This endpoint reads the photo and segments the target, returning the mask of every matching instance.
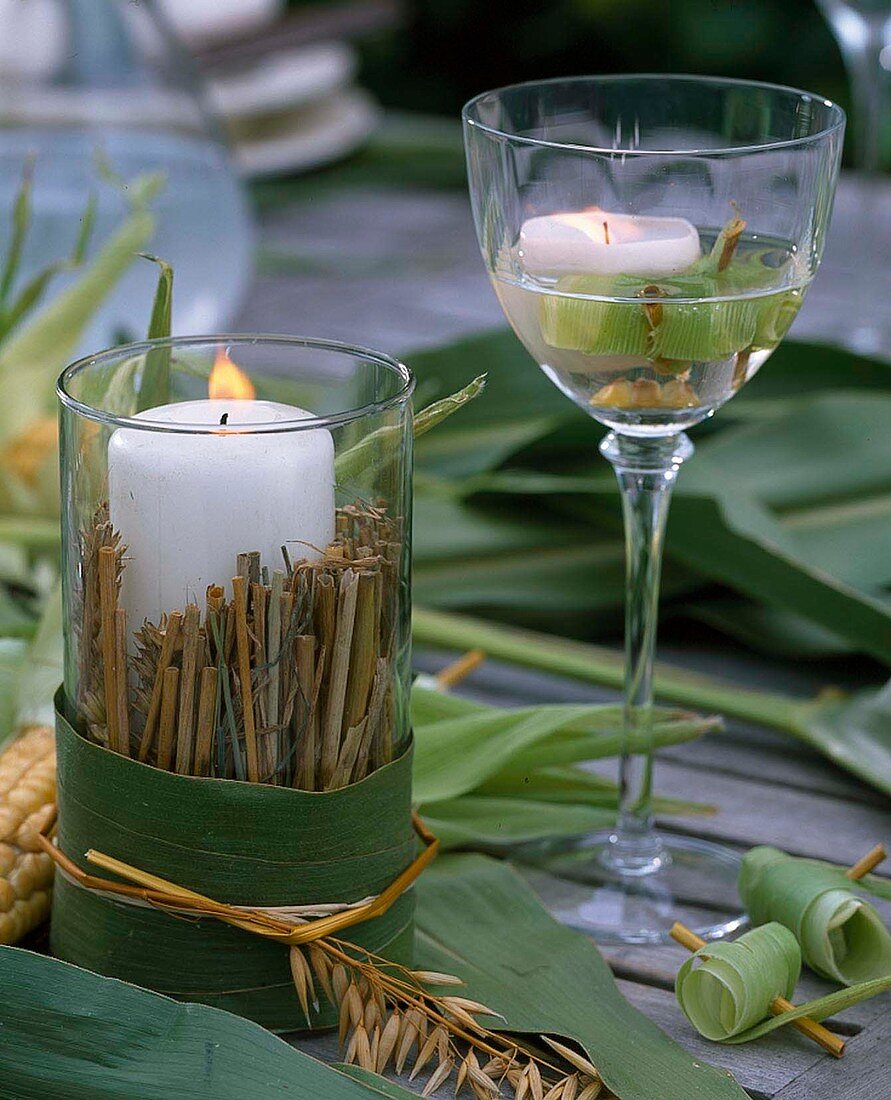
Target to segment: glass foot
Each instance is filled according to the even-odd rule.
[[[734,850],[715,843],[682,836],[662,836],[658,857],[651,861],[649,871],[617,869],[612,832],[602,832],[571,841],[546,842],[524,845],[511,853],[512,860],[557,921],[584,932],[600,943],[660,944],[670,940],[669,930],[675,921],[681,921],[704,939],[717,939],[736,932],[748,923],[740,901],[736,884],[741,858]]]

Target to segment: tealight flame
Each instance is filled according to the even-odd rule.
[[[218,349],[213,367],[208,380],[208,394],[210,399],[234,399],[253,400],[256,395],[255,389],[249,378],[229,357],[224,347]]]

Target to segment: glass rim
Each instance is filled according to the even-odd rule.
[[[692,74],[643,73],[567,76],[519,82],[490,89],[477,94],[464,104],[461,115],[464,124],[490,136],[518,144],[600,155],[643,157],[712,157],[737,155],[805,146],[825,139],[845,126],[846,116],[842,107],[826,97],[791,86],[768,82],[728,77],[704,76]],[[558,84],[598,84],[656,80],[668,82],[758,89],[797,97],[820,103],[829,110],[833,120],[815,133],[796,138],[788,138],[730,146],[687,149],[619,149],[530,137],[486,124],[472,117],[473,110],[485,98],[525,89],[542,88]]]
[[[271,434],[336,427],[376,414],[405,403],[413,393],[416,380],[411,370],[399,359],[367,347],[323,338],[261,333],[225,333],[219,334],[162,337],[123,344],[81,357],[64,368],[56,381],[56,395],[62,406],[82,417],[111,427],[188,435]],[[272,422],[241,423],[229,429],[217,425],[181,423],[154,420],[141,416],[124,416],[105,411],[78,399],[70,391],[70,384],[79,375],[91,367],[145,353],[160,347],[230,346],[237,345],[279,345],[351,356],[384,367],[401,381],[398,390],[388,397],[325,416],[312,416]]]

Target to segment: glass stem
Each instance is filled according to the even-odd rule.
[[[620,793],[618,825],[603,858],[620,874],[643,875],[658,870],[665,862],[661,841],[654,830],[652,807],[652,742],[653,674],[663,542],[670,499],[680,464],[692,454],[693,445],[684,434],[647,440],[610,432],[599,446],[602,454],[613,464],[620,486],[624,517],[626,544],[625,689],[624,733],[626,742],[647,746],[643,753],[623,752],[620,765]]]

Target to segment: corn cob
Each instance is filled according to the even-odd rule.
[[[43,921],[49,914],[53,873],[52,859],[39,847],[37,836],[52,820],[55,814],[55,750],[52,732],[48,727],[30,727],[0,755],[0,944],[15,943]]]

